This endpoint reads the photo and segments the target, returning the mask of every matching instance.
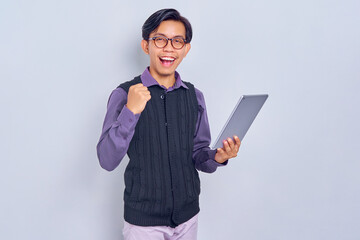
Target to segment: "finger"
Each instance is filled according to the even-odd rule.
[[[134,91],[141,93],[141,92],[145,92],[149,91],[148,88],[144,87],[140,87],[133,90],[136,90]]]
[[[139,90],[140,89],[149,89],[147,87],[140,83],[139,84],[133,85],[132,84],[131,88]]]
[[[219,148],[217,152],[220,156],[221,160],[227,157],[228,155],[223,148]]]
[[[231,149],[227,140],[224,140],[223,142],[223,146],[225,147],[223,147],[226,153],[228,153],[232,150]]]
[[[220,154],[223,154],[224,152],[225,151],[221,148],[217,148],[217,152]]]
[[[139,84],[132,85],[129,89],[129,90],[133,90],[138,89],[143,87],[145,86],[141,83],[137,83]]]
[[[217,148],[217,150],[215,158],[217,162],[222,163],[224,162],[224,157],[225,159],[227,155],[224,151],[223,148]]]
[[[228,140],[230,148],[230,152],[228,152],[228,155],[231,157],[235,157],[237,155],[237,151],[236,146],[234,142],[230,137]]]
[[[228,154],[230,157],[235,157],[237,154],[237,149],[235,144],[233,140],[234,139],[228,138],[227,140],[229,144],[230,149],[230,153],[229,151]]]
[[[151,95],[150,94],[145,96],[145,100],[148,101],[151,99]]]
[[[142,90],[137,90],[138,93],[142,95],[150,95],[151,94],[150,91],[149,91],[146,89]]]
[[[141,91],[137,90],[136,91],[136,95],[139,96],[144,96],[152,94],[147,90],[139,90]]]
[[[227,139],[227,140],[229,144],[230,148],[230,149],[234,149],[235,144],[233,140],[230,138]]]
[[[239,138],[235,135],[234,138],[235,142],[237,146],[240,146],[241,142]]]
[[[235,149],[237,153],[240,147],[241,143],[240,139],[236,136],[234,136],[235,142]]]

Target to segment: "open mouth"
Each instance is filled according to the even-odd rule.
[[[175,59],[176,58],[170,57],[161,57],[159,58],[162,64],[162,65],[166,66],[170,66],[174,63]]]

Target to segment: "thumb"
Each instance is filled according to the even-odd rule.
[[[221,148],[217,148],[217,152],[220,154],[224,153],[224,150]]]

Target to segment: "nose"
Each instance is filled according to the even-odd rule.
[[[173,51],[174,49],[172,45],[172,40],[168,39],[168,41],[166,45],[163,49],[165,51]]]

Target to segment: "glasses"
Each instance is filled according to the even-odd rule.
[[[169,38],[161,36],[157,36],[157,37],[150,38],[147,40],[153,40],[156,47],[160,48],[164,48],[167,46],[169,39],[171,42],[171,44],[173,48],[178,50],[183,48],[186,42],[186,40],[181,37]]]

